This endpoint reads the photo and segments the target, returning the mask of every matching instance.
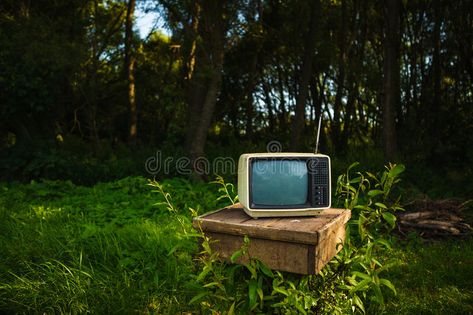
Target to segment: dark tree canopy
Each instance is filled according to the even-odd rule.
[[[383,1],[340,0],[336,1],[270,0],[220,1],[128,0],[66,0],[50,1],[5,0],[0,3],[0,153],[5,164],[2,168],[4,176],[15,176],[30,168],[36,152],[61,150],[61,144],[75,142],[98,155],[103,147],[166,148],[170,153],[180,152],[193,158],[215,152],[239,152],[264,149],[269,140],[279,140],[285,148],[307,151],[314,147],[317,121],[321,114],[324,122],[321,138],[323,151],[335,155],[371,150],[385,152],[385,160],[403,160],[424,163],[437,167],[467,168],[471,173],[473,117],[473,3],[469,1]],[[147,38],[140,38],[136,24],[136,10],[157,12],[166,26],[165,32],[156,28]]]

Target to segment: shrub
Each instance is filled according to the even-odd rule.
[[[195,276],[192,286],[197,292],[190,302],[204,313],[219,313],[226,314],[256,312],[254,313],[305,314],[337,314],[375,312],[382,311],[386,304],[386,297],[397,292],[391,282],[383,277],[386,271],[397,262],[388,257],[392,242],[391,232],[395,225],[396,218],[394,212],[402,209],[399,204],[400,198],[392,196],[399,181],[399,175],[405,170],[403,165],[388,165],[385,170],[376,175],[369,172],[357,172],[352,176],[353,169],[359,164],[355,163],[349,167],[346,173],[340,176],[337,181],[336,197],[338,204],[352,211],[352,217],[347,226],[347,235],[343,248],[335,258],[317,275],[302,276],[271,270],[258,260],[249,257],[249,263],[245,265],[229,265],[219,261],[218,256],[212,249],[211,240],[200,231],[198,235],[202,241],[202,252],[198,259],[199,273]],[[218,179],[224,199],[235,201],[236,197],[231,195],[234,187]],[[251,240],[245,236],[244,246],[232,256],[232,261],[243,255],[248,255],[247,248]]]

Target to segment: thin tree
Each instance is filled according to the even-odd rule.
[[[133,39],[133,22],[135,6],[135,0],[128,0],[125,23],[125,72],[127,84],[127,92],[129,111],[129,125],[128,140],[130,144],[135,144],[137,139],[137,107],[135,95],[135,64],[136,60],[132,49]]]
[[[301,140],[301,135],[304,128],[306,103],[309,90],[309,86],[310,78],[312,73],[313,57],[316,45],[316,35],[318,20],[317,16],[320,10],[320,1],[318,0],[310,2],[310,13],[309,28],[304,41],[305,47],[301,67],[299,84],[298,85],[298,91],[296,101],[295,115],[292,123],[290,145],[291,150],[296,150],[299,148]]]
[[[199,31],[198,35],[201,40],[196,50],[194,74],[189,85],[188,97],[189,107],[189,121],[187,137],[187,148],[195,170],[201,172],[196,162],[198,158],[204,155],[204,149],[208,133],[218,96],[221,87],[225,46],[226,23],[225,18],[226,3],[222,1],[202,0],[201,5]]]
[[[383,46],[383,91],[382,109],[383,111],[383,138],[384,152],[387,159],[394,159],[397,153],[396,117],[396,109],[399,105],[400,99],[400,64],[399,60],[400,50],[400,0],[386,0],[385,5],[385,17],[384,22],[385,30]]]

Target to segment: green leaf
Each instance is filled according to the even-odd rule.
[[[351,184],[355,184],[361,182],[361,177],[357,177],[352,179],[348,182]]]
[[[211,270],[211,267],[209,266],[205,266],[202,271],[198,276],[196,280],[198,282],[202,281]]]
[[[257,300],[257,283],[256,279],[250,279],[248,288],[248,292],[249,304],[250,308],[251,308],[255,305]]]
[[[397,293],[395,287],[391,282],[392,281],[390,281],[386,279],[380,279],[380,284],[381,284],[387,287],[396,295],[397,295]]]
[[[370,190],[367,194],[368,196],[372,198],[378,195],[384,194],[384,191],[375,189],[374,190]]]
[[[300,313],[301,314],[307,314],[307,313],[302,306],[302,304],[301,306],[299,302],[298,304],[297,302],[296,307]]]
[[[235,251],[231,256],[231,262],[234,263],[235,263],[237,259],[243,255],[243,250],[242,249]]]
[[[365,205],[357,205],[353,208],[355,209],[359,209],[368,211],[372,211],[372,210],[369,206]]]
[[[387,209],[387,206],[385,204],[378,202],[376,202],[375,205],[380,208],[385,209]]]
[[[229,310],[228,311],[227,315],[232,315],[234,314],[234,310],[236,301],[234,301],[231,306]]]
[[[279,287],[274,287],[273,285],[273,291],[284,295],[285,296],[289,296],[289,292],[288,294],[287,290],[284,289]]]
[[[257,288],[257,291],[256,289],[259,298],[261,302],[262,300],[263,302],[264,296],[264,294],[262,289],[261,288]]]
[[[193,297],[189,302],[189,304],[193,304],[198,301],[205,297],[206,296],[210,294],[209,292],[203,292]]]
[[[353,289],[355,291],[364,291],[369,288],[369,286],[372,281],[372,280],[370,277],[369,279],[365,279],[358,283]]]
[[[365,280],[370,280],[370,281],[372,280],[370,276],[367,274],[357,271],[353,271],[353,273],[352,274],[361,278]]]
[[[183,246],[181,244],[177,244],[171,248],[168,253],[167,256],[170,256],[175,252],[181,247]]]
[[[203,287],[208,288],[215,287],[215,286],[219,287],[220,285],[219,283],[214,281],[215,282],[211,282],[204,285]]]
[[[358,221],[358,232],[361,238],[364,239],[366,237],[366,233],[364,225],[365,220],[366,222],[366,217],[364,215],[360,214]]]
[[[274,277],[274,275],[271,269],[266,266],[265,264],[260,262],[260,266],[259,264],[260,269],[264,275],[265,275],[272,278]]]
[[[252,279],[256,279],[257,277],[257,272],[253,265],[251,264],[245,264],[245,266],[250,273],[251,273],[251,277]]]
[[[383,217],[386,221],[391,227],[394,227],[395,225],[396,220],[397,220],[395,215],[389,212],[383,212],[382,215]]]
[[[379,304],[384,305],[384,298],[380,288],[378,285],[374,285],[373,287],[375,294],[376,300]]]
[[[362,301],[358,295],[354,294],[353,297],[353,301],[356,306],[364,313],[365,313],[365,310],[364,305]]]
[[[291,288],[292,290],[296,290],[296,288],[293,282],[289,281],[287,281],[287,282]]]
[[[392,261],[392,262],[387,263],[377,270],[378,273],[380,273],[391,268],[392,267],[397,266],[400,264],[396,261]]]
[[[205,253],[206,253],[210,254],[212,251],[210,246],[210,242],[209,244],[208,240],[204,240],[201,245],[202,245],[202,246],[204,249]]]
[[[405,171],[405,166],[403,164],[399,164],[397,165],[396,165],[392,168],[389,171],[389,177],[393,178],[396,177],[400,174]]]
[[[389,249],[391,248],[391,243],[387,240],[382,238],[378,238],[374,241],[377,245],[378,244],[382,245]]]
[[[347,173],[353,168],[359,165],[361,163],[357,162],[355,162],[351,164],[348,168]]]

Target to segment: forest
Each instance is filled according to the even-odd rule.
[[[473,313],[473,286],[464,279],[472,276],[473,251],[470,225],[473,221],[473,2],[468,0],[394,0],[374,1],[352,0],[1,0],[0,5],[0,252],[0,313],[185,313],[199,314],[292,313],[447,313]],[[191,224],[192,216],[223,207],[236,198],[236,168],[212,169],[207,164],[219,159],[234,161],[244,152],[313,152],[315,147],[332,158],[333,205],[357,210],[353,211],[352,241],[322,276],[303,278],[269,271],[258,263],[234,270],[211,259],[194,261],[199,250]],[[432,236],[432,227],[400,233],[400,216],[392,214],[399,208],[447,213],[463,225],[456,237]],[[149,33],[140,29],[139,18],[148,15],[154,17]],[[374,188],[385,192],[383,201],[369,192]],[[386,177],[396,184],[396,189],[385,186]],[[319,118],[321,122],[320,144],[316,143]],[[386,267],[386,278],[373,278]]]
[[[368,154],[378,161],[401,161],[422,170],[411,178],[421,177],[423,185],[434,179],[437,185],[471,192],[472,158],[471,140],[473,111],[472,4],[468,1],[321,1],[159,1],[7,1],[1,3],[1,67],[0,79],[2,178],[8,179],[44,177],[53,178],[70,178],[89,183],[108,178],[105,169],[95,172],[89,169],[106,162],[126,176],[143,170],[143,159],[159,150],[168,155],[185,155],[194,161],[199,156],[237,155],[246,151],[265,150],[268,142],[275,140],[281,143],[284,150],[312,151],[315,145],[317,121],[322,115],[321,151],[343,160],[360,159]],[[139,36],[133,16],[138,9],[147,12],[157,12],[165,28],[153,30],[145,39]],[[91,173],[90,179],[74,175],[68,166]],[[142,156],[132,161],[141,166],[134,168],[125,162],[140,152]]]

